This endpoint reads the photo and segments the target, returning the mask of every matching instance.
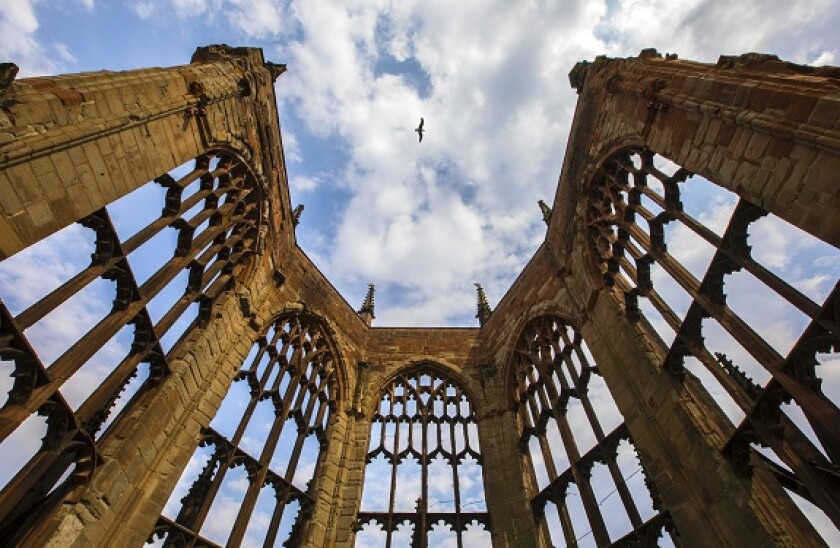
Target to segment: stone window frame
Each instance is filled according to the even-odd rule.
[[[391,488],[388,511],[382,512],[359,510],[355,526],[357,533],[370,523],[379,523],[386,531],[386,546],[391,546],[393,534],[401,524],[408,523],[413,527],[411,546],[425,548],[428,544],[428,535],[436,524],[443,523],[454,531],[457,547],[463,546],[463,534],[469,525],[481,525],[487,533],[491,532],[491,517],[488,511],[479,512],[463,510],[458,477],[458,467],[463,458],[470,457],[482,466],[480,447],[472,448],[468,431],[470,425],[474,426],[478,445],[478,426],[475,408],[477,400],[465,383],[450,371],[434,362],[424,361],[413,364],[391,376],[377,392],[378,397],[371,420],[371,434],[375,423],[381,423],[379,441],[372,440],[366,458],[367,465],[381,454],[391,463]],[[429,512],[428,477],[430,460],[440,455],[452,466],[454,512]],[[404,458],[416,458],[421,466],[421,495],[417,502],[416,512],[399,512],[394,510],[398,466]],[[399,428],[395,429],[394,442],[390,449],[386,445],[386,426],[388,422],[408,424],[408,445],[399,451]],[[438,425],[435,437],[439,445],[430,453],[426,442],[431,424]],[[443,449],[440,429],[443,424],[450,424],[449,440],[450,450]],[[457,451],[455,445],[456,424],[463,427],[464,450]],[[413,425],[418,419],[423,430],[419,449],[415,445]],[[428,401],[422,405],[415,405],[414,413],[409,414],[407,401],[422,401],[421,394],[429,394]],[[443,417],[435,416],[434,403],[441,396],[443,400]],[[395,414],[395,405],[386,402],[399,402],[402,412]],[[448,403],[454,403],[455,413],[449,417]],[[420,382],[424,376],[430,377],[429,387]],[[466,413],[460,408],[466,404]],[[482,488],[484,471],[482,467]]]
[[[684,365],[685,357],[695,357],[722,387],[746,416],[737,426],[724,418],[722,452],[742,477],[751,478],[756,463],[766,466],[782,486],[816,505],[840,528],[840,434],[835,426],[840,422],[838,406],[820,391],[817,354],[840,348],[840,281],[821,305],[815,302],[752,258],[748,241],[750,224],[770,213],[741,195],[725,230],[720,236],[684,211],[679,189],[695,174],[680,166],[670,175],[655,166],[656,153],[644,147],[632,145],[615,150],[601,161],[590,185],[585,217],[590,263],[622,307],[628,320],[640,329],[648,341],[663,349],[660,367],[678,381],[696,387]],[[744,270],[810,319],[808,324],[786,357],[781,355],[726,304],[725,276]],[[714,248],[714,254],[702,279],[698,279],[668,252],[664,226],[673,222],[679,222]],[[769,382],[762,387],[723,354],[712,354],[703,343],[703,320],[712,318],[771,375]],[[652,285],[651,266],[656,262],[692,299],[686,314],[681,319]],[[677,335],[670,346],[665,345],[639,308],[639,297],[646,298]],[[799,405],[825,451],[821,451],[780,407],[792,401]],[[717,404],[705,393],[698,396],[720,416],[724,415]],[[659,194],[646,183],[650,176],[661,182],[665,193]],[[642,204],[642,196],[654,202],[662,211],[655,215]],[[778,463],[750,446],[768,448],[778,459]],[[637,217],[645,221],[648,229],[636,222]],[[708,184],[726,186],[709,179]]]
[[[522,327],[511,355],[508,378],[509,394],[512,407],[517,414],[520,434],[519,441],[520,450],[529,463],[529,470],[534,473],[534,462],[529,447],[530,438],[537,438],[548,483],[543,489],[537,489],[536,477],[531,480],[531,504],[537,524],[548,533],[545,511],[547,503],[554,503],[566,546],[576,546],[582,537],[592,534],[598,546],[656,545],[656,539],[667,533],[675,544],[680,545],[676,528],[638,454],[640,467],[654,511],[653,516],[643,521],[634,498],[618,465],[618,448],[623,440],[636,447],[624,422],[605,434],[588,393],[591,375],[601,375],[597,365],[589,360],[583,350],[583,337],[573,323],[558,314],[544,313],[529,319]],[[611,539],[600,508],[602,502],[596,498],[590,480],[593,468],[598,463],[605,465],[632,529],[619,539]],[[594,446],[581,454],[567,414],[570,397],[580,402],[595,438]],[[577,486],[589,530],[581,532],[579,523],[574,523],[566,503],[570,484]],[[552,420],[557,424],[568,465],[564,471],[557,471],[551,442],[548,438],[548,425]]]
[[[129,416],[145,392],[153,390],[171,373],[171,358],[193,330],[205,328],[219,302],[240,283],[241,273],[250,269],[257,250],[265,206],[263,192],[250,166],[232,149],[216,147],[195,157],[193,170],[177,180],[166,172],[145,185],[157,184],[167,189],[160,216],[125,240],[116,231],[107,206],[75,222],[92,230],[95,248],[88,266],[25,310],[14,315],[0,299],[0,357],[14,363],[13,384],[7,403],[0,411],[0,441],[4,440],[34,413],[46,417],[47,433],[39,450],[0,493],[0,533],[22,535],[45,509],[60,502],[75,501],[104,459],[100,449],[123,416]],[[112,310],[50,365],[43,364],[24,332],[87,286],[99,279],[115,282]],[[61,394],[62,385],[122,329],[132,324],[134,337],[128,353],[98,386],[94,387],[79,408],[74,410]],[[175,254],[141,285],[131,270],[130,254],[169,226],[178,231]],[[156,323],[146,306],[184,271],[188,271],[188,282],[184,293]],[[116,418],[111,417],[114,405],[143,362],[149,365],[149,377]],[[168,353],[164,351],[160,341],[193,303],[198,303],[198,313]],[[182,193],[198,180],[199,188],[187,197]],[[187,219],[185,215],[203,203],[202,208]]]
[[[273,488],[276,501],[264,543],[274,546],[287,506],[296,501],[300,506],[284,545],[293,546],[300,544],[303,529],[315,506],[314,484],[327,452],[330,431],[340,399],[340,383],[338,379],[341,361],[330,325],[322,318],[310,311],[285,311],[266,324],[262,335],[255,340],[253,358],[239,369],[233,381],[248,384],[250,398],[233,435],[230,439],[210,427],[203,428],[199,448],[213,446],[213,453],[181,501],[181,507],[175,520],[161,515],[149,537],[149,543],[160,537],[166,545],[217,546],[213,542],[201,536],[200,532],[225,478],[227,470],[243,466],[247,474],[249,485],[227,541],[227,545],[238,545],[244,538],[262,488]],[[259,456],[253,456],[240,445],[258,403],[269,399],[274,407],[275,418]],[[319,452],[312,476],[305,487],[295,484],[294,479],[304,444],[309,436],[315,436],[319,445]],[[292,423],[298,431],[285,471],[271,469],[270,464],[287,423]]]

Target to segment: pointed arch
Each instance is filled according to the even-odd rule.
[[[623,442],[633,442],[605,384],[596,387],[600,373],[577,327],[559,316],[544,314],[530,319],[522,328],[513,350],[508,370],[509,398],[518,415],[521,450],[529,457],[535,476],[530,483],[537,487],[531,497],[536,519],[547,531],[555,545],[576,545],[581,538],[591,535],[598,545],[609,545],[619,540],[642,541],[651,534],[653,539],[666,532],[675,535],[673,523],[661,506],[655,486],[647,480],[642,463],[634,453],[628,458],[619,453]],[[648,487],[640,492],[631,489],[629,481],[641,471]],[[602,508],[612,497],[616,497],[615,507]],[[604,428],[604,421],[612,421],[614,427],[608,430]],[[546,510],[553,505],[556,516]],[[630,462],[629,467],[620,465],[620,461]]]
[[[198,542],[212,542],[238,545],[244,541],[271,544],[281,540],[295,542],[314,504],[310,483],[317,475],[327,448],[328,433],[341,391],[337,372],[341,364],[331,331],[323,319],[307,310],[286,310],[266,325],[237,373],[234,383],[242,382],[249,389],[235,401],[234,390],[230,389],[212,424],[204,429],[199,448],[213,447],[199,476],[188,477],[192,468],[188,466],[181,481],[193,481],[173,519],[161,515],[153,535],[173,539],[173,535],[188,536]],[[230,531],[218,531],[212,522],[213,516],[223,510],[228,501],[236,503],[237,514]],[[247,486],[225,480],[228,472],[241,466],[246,473]],[[233,433],[227,436],[220,433],[224,422]]]
[[[367,460],[364,498],[357,525],[366,545],[380,542],[387,546],[402,540],[410,542],[412,546],[426,546],[452,536],[457,546],[489,542],[490,518],[485,508],[481,459],[473,396],[461,378],[450,369],[433,361],[423,360],[411,364],[387,377],[376,393],[380,395],[371,419],[371,438]],[[390,491],[377,492],[376,485],[390,485]],[[378,536],[371,526],[377,522],[383,529]]]

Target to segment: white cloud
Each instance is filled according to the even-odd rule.
[[[48,60],[43,59],[45,50],[36,40],[34,35],[38,28],[38,23],[34,10],[34,0],[23,0],[21,1],[0,3],[0,35],[4,37],[0,43],[0,58],[10,60],[18,64],[21,69],[21,76],[50,72],[51,65]]]
[[[138,18],[143,19],[147,19],[151,18],[155,11],[155,4],[148,0],[138,0],[129,5],[131,10]]]
[[[387,11],[371,2],[349,9],[330,3],[292,5],[305,40],[291,43],[280,52],[294,69],[280,88],[315,134],[346,140],[352,163],[336,177],[353,195],[339,219],[337,233],[329,248],[318,252],[329,264],[321,266],[333,281],[355,283],[368,279],[405,288],[394,303],[395,315],[378,313],[378,325],[390,323],[443,324],[473,307],[472,281],[484,283],[492,300],[498,299],[544,235],[535,201],[541,197],[550,200],[561,160],[564,120],[571,116],[571,101],[564,103],[553,82],[555,69],[564,69],[560,53],[569,47],[554,34],[523,30],[530,25],[548,29],[543,11],[532,8],[519,10],[522,25],[510,25],[510,10],[459,6],[441,10],[439,5],[405,3]],[[404,76],[373,71],[374,62],[389,54],[400,60],[413,53],[431,83],[431,95],[425,96]],[[426,138],[419,146],[412,131],[421,115],[426,118]],[[604,12],[598,7],[567,11],[581,18]],[[555,24],[562,14],[558,11],[548,18]],[[390,310],[387,301],[379,300],[381,310]],[[391,30],[377,35],[383,24]],[[427,305],[436,300],[437,310]],[[563,23],[559,31],[573,26]],[[589,51],[574,54],[584,58]],[[463,292],[454,298],[453,289]]]
[[[62,43],[57,42],[53,44],[53,48],[56,54],[66,63],[73,63],[77,60],[67,45]]]
[[[0,61],[10,61],[18,65],[20,69],[18,77],[27,77],[54,74],[67,71],[76,60],[71,48],[62,43],[44,39],[38,36],[39,23],[35,9],[36,5],[42,4],[40,0],[21,0],[12,2],[0,2]],[[92,0],[82,0],[85,5],[92,4]]]
[[[339,216],[335,237],[316,249],[321,269],[340,287],[377,278],[379,290],[392,284],[395,301],[378,300],[382,309],[402,309],[399,314],[378,314],[378,326],[395,321],[417,325],[451,322],[471,308],[470,281],[485,281],[491,301],[498,299],[533,252],[544,234],[535,202],[541,198],[551,201],[576,98],[564,78],[576,61],[603,53],[631,55],[648,46],[681,53],[681,57],[714,60],[718,54],[770,48],[787,29],[822,26],[821,18],[804,1],[786,7],[789,18],[761,18],[759,23],[747,22],[765,8],[757,3],[737,4],[696,0],[682,4],[626,1],[608,5],[604,2],[577,2],[549,9],[530,4],[479,6],[468,3],[403,2],[396,6],[373,1],[347,6],[340,2],[292,3],[289,11],[302,33],[277,51],[292,69],[277,91],[315,135],[341,141],[348,149],[349,163],[334,175],[353,195]],[[389,59],[416,61],[429,83],[428,89],[416,87],[416,75],[382,72],[378,67]],[[801,61],[820,39],[796,31],[803,43],[788,47],[788,56]],[[426,120],[426,136],[419,146],[412,130],[421,114]],[[435,303],[442,308],[429,310],[437,294],[453,295],[456,290],[470,297]],[[718,219],[700,219],[713,225]]]
[[[241,30],[250,37],[264,38],[278,35],[282,29],[282,6],[280,0],[228,0],[234,9],[230,14],[231,21]]]
[[[837,50],[825,50],[820,53],[810,64],[814,66],[835,65],[837,57]]]
[[[318,247],[309,253],[338,287],[363,287],[369,279],[378,285],[377,325],[433,325],[471,321],[476,301],[472,281],[482,281],[492,303],[502,295],[545,235],[535,200],[552,200],[576,99],[565,77],[576,61],[604,53],[619,56],[635,55],[643,46],[678,52],[682,58],[714,61],[721,52],[766,51],[796,61],[817,65],[837,62],[835,34],[840,11],[837,0],[741,2],[694,0],[678,3],[663,0],[575,1],[545,7],[535,3],[412,1],[313,2],[258,0],[174,0],[164,5],[142,0],[128,5],[138,18],[152,20],[160,12],[207,22],[216,14],[236,32],[230,41],[280,40],[274,52],[291,67],[277,87],[278,97],[304,124],[283,132],[293,193],[328,193],[338,185],[351,196],[337,214],[336,233],[329,227],[312,239]],[[72,46],[41,39],[36,9],[48,4],[34,0],[0,3],[0,56],[20,63],[23,75],[55,72],[75,62]],[[792,283],[810,295],[823,295],[836,277],[837,259],[827,255],[803,262],[794,252],[802,240],[799,234],[775,225],[764,230],[761,220],[751,239],[756,257],[770,267],[788,274]],[[82,300],[68,312],[82,322],[56,321],[38,337],[46,355],[54,356],[79,335],[78,327],[101,310]],[[745,315],[761,313],[762,334],[779,347],[788,346],[798,333],[784,308],[746,300]],[[68,269],[59,256],[21,272],[10,285],[18,295],[34,295]],[[337,167],[325,161],[313,175],[295,175],[296,164],[306,162],[307,131],[346,152],[348,163]],[[707,258],[684,232],[674,229],[672,251],[701,275]],[[716,201],[713,208],[696,215],[703,222],[722,232],[725,207]],[[751,368],[748,355],[723,337],[708,337],[746,368]],[[413,132],[419,116],[426,117],[426,138],[419,145]],[[365,497],[381,497],[381,484],[366,485]],[[819,369],[836,388],[836,366]],[[301,464],[296,482],[311,473],[311,465]],[[727,287],[749,294],[749,284],[733,283]],[[249,436],[242,443],[256,450],[258,445]],[[94,0],[79,0],[90,9]]]
[[[320,180],[316,177],[294,176],[289,181],[290,191],[294,197],[314,191],[320,184]]]
[[[289,130],[282,129],[283,150],[286,162],[289,163],[300,163],[302,159],[300,153],[300,147],[295,133]],[[278,90],[278,95],[283,91]]]

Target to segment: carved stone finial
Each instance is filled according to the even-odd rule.
[[[372,320],[375,319],[374,311],[375,301],[374,291],[375,293],[375,287],[372,283],[368,285],[368,290],[362,306],[357,312],[368,325],[371,325]]]
[[[302,213],[304,209],[304,205],[302,204],[297,205],[292,212],[292,222],[295,227],[299,224]]]
[[[492,312],[483,289],[481,285],[477,283],[474,283],[477,291],[477,313],[475,317],[479,319],[480,326],[483,326],[491,314]]]
[[[538,204],[542,212],[542,216],[543,220],[548,227],[552,213],[552,210],[542,199],[538,200]]]
[[[287,70],[287,66],[284,64],[275,63],[271,62],[266,62],[265,65],[271,75],[272,82],[275,82],[279,76]]]

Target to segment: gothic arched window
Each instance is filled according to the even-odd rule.
[[[0,473],[0,532],[6,539],[11,532],[26,531],[25,521],[86,483],[102,461],[101,448],[118,416],[128,416],[141,397],[170,373],[170,353],[187,332],[205,327],[218,300],[229,294],[256,251],[262,207],[261,191],[253,174],[242,160],[227,151],[211,151],[161,176],[0,263],[0,391],[9,393],[5,401],[0,395],[0,459],[4,464]]]
[[[468,396],[455,380],[436,368],[422,367],[399,375],[385,388],[373,418],[362,504],[358,522],[357,546],[409,546],[423,548],[442,544],[459,546],[485,546],[490,544],[489,518],[485,505],[478,434],[473,406]]]
[[[520,446],[529,455],[535,476],[537,492],[531,501],[538,521],[545,525],[554,546],[605,545],[654,541],[663,534],[664,545],[668,545],[674,530],[670,517],[662,510],[656,489],[647,479],[628,432],[608,390],[578,331],[566,322],[554,316],[540,316],[527,323],[514,349],[511,372],[513,395],[519,415],[521,430]]]
[[[626,315],[663,351],[662,368],[682,380],[687,370],[701,382],[732,423],[722,425],[724,453],[741,474],[751,475],[751,462],[762,461],[815,524],[826,517],[840,529],[840,408],[840,384],[836,375],[823,374],[840,365],[840,285],[836,282],[840,258],[837,249],[780,220],[757,205],[691,173],[646,149],[621,149],[606,160],[592,183],[587,213],[587,228],[598,268],[623,305]],[[781,170],[763,174],[755,168],[755,187],[774,185],[788,175]]]
[[[322,322],[314,316],[302,313],[283,315],[272,324],[265,335],[257,340],[209,428],[205,428],[200,445],[185,470],[149,541],[164,539],[165,546],[202,545],[208,541],[235,546],[242,544],[272,546],[285,540],[289,546],[296,545],[302,525],[310,513],[314,500],[308,484],[316,474],[327,442],[327,432],[336,397],[336,356],[333,343]]]

